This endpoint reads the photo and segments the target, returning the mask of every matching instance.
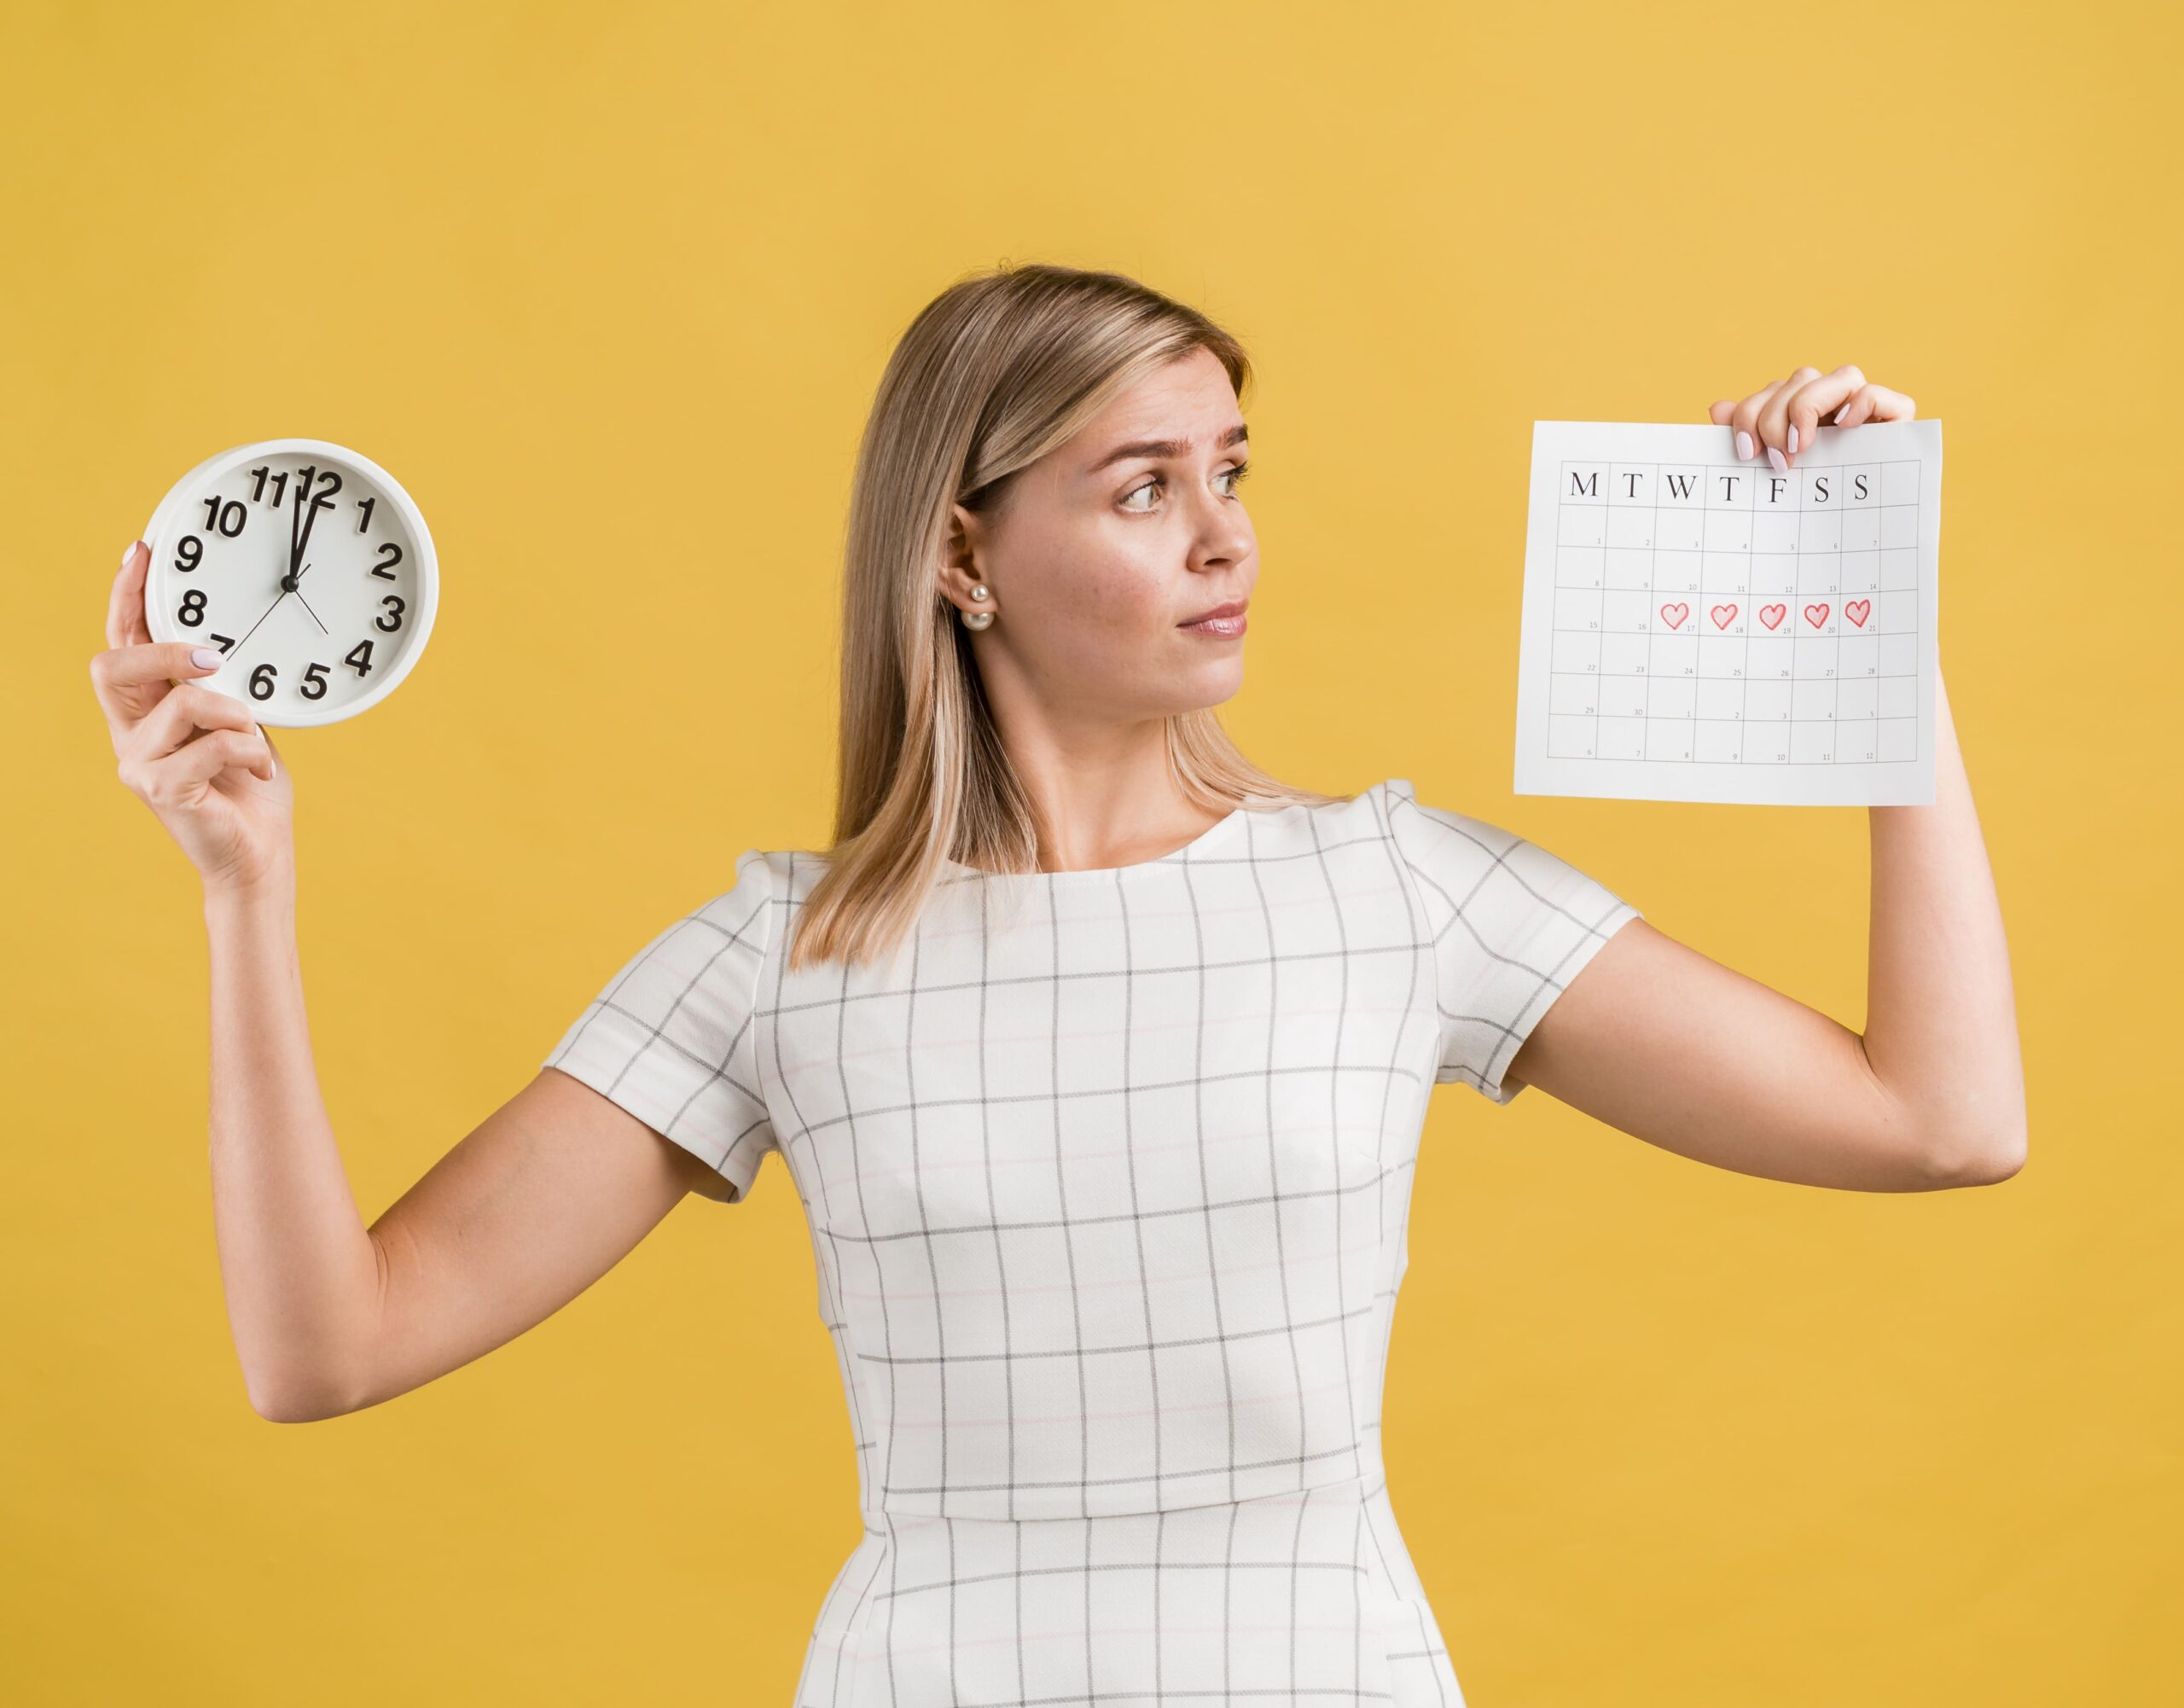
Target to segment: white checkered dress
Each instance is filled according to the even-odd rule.
[[[798,1685],[797,1708],[1386,1704],[1460,1708],[1460,1687],[1387,1499],[1380,1444],[1384,1358],[1407,1252],[1409,1192],[1432,1083],[1459,1081],[1502,1103],[1522,1090],[1502,1076],[1520,1043],[1574,974],[1637,909],[1553,854],[1488,822],[1419,804],[1409,781],[1392,778],[1341,804],[1235,811],[1180,851],[1123,869],[1000,876],[952,863],[913,937],[888,967],[784,968],[786,932],[825,857],[799,851],[744,852],[735,887],[666,927],[616,975],[547,1058],[714,1166],[720,1196],[740,1202],[770,1150],[781,1153],[811,1230],[822,1310],[845,1383],[866,1531],[824,1595]]]

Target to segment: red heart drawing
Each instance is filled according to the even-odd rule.
[[[1805,606],[1804,613],[1809,626],[1819,628],[1824,626],[1829,614],[1830,607],[1827,602]]]
[[[1671,629],[1681,627],[1688,614],[1688,606],[1682,601],[1660,607],[1661,614]]]
[[[1729,622],[1734,619],[1739,607],[1732,603],[1712,607],[1710,613],[1716,624],[1718,629],[1726,627]]]
[[[1760,607],[1757,614],[1770,630],[1777,627],[1786,613],[1786,606],[1778,603]]]
[[[1844,615],[1858,626],[1862,626],[1868,614],[1870,607],[1868,600],[1860,600],[1847,602],[1843,608]]]

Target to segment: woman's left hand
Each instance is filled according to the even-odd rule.
[[[1916,412],[1913,398],[1867,381],[1856,365],[1845,364],[1826,375],[1807,365],[1739,401],[1720,400],[1711,405],[1709,416],[1715,424],[1733,427],[1738,457],[1750,461],[1763,453],[1778,472],[1790,468],[1799,449],[1811,449],[1824,417],[1827,425],[1850,427],[1872,421],[1910,420]]]

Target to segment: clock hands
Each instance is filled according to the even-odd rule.
[[[311,617],[313,621],[320,627],[322,634],[329,633],[322,619],[317,619],[316,613],[304,598],[299,588],[293,590],[299,603]],[[309,567],[307,564],[304,569],[306,573]],[[299,575],[297,579],[301,579]]]
[[[317,515],[322,508],[330,508],[334,507],[330,498],[322,501],[313,498],[308,503],[303,520],[301,539],[296,548],[291,567],[292,576],[299,576],[301,572],[296,568],[308,548],[310,534]],[[315,485],[316,468],[305,471]]]
[[[300,470],[296,514],[292,520],[292,546],[289,572],[282,578],[282,597],[293,591],[323,634],[330,632],[300,594],[299,582],[311,566],[301,562],[316,517],[321,509],[333,508],[331,499],[321,500],[309,496],[315,487],[317,470],[314,465]]]
[[[281,580],[284,591],[294,590],[302,573],[310,566],[301,561],[308,548],[310,534],[319,510],[333,508],[331,498],[322,500],[309,497],[315,486],[317,469],[314,465],[299,470],[295,511],[292,518],[292,542],[288,572]]]
[[[239,654],[244,644],[290,592],[297,592],[299,601],[323,633],[330,632],[299,592],[298,583],[311,566],[301,563],[316,515],[322,509],[333,508],[331,500],[315,500],[309,497],[315,485],[317,471],[315,465],[297,471],[294,504],[291,518],[291,542],[288,571],[280,578],[282,592],[231,648],[230,658]]]
[[[295,489],[296,503],[291,517],[291,540],[288,573],[293,575],[300,561],[303,546],[299,529],[301,522],[305,488],[299,480]]]
[[[243,645],[289,593],[294,592],[300,603],[323,633],[331,633],[303,597],[296,584],[300,578],[299,574],[282,578],[282,591],[243,636],[236,641],[229,654],[230,658],[239,654]],[[306,573],[310,566],[303,566]]]
[[[292,592],[323,635],[331,632],[299,591],[299,582],[311,566],[302,561],[318,511],[334,508],[332,498],[318,499],[310,497],[316,485],[317,468],[313,466],[296,471],[295,503],[291,516],[291,539],[287,572],[280,577],[281,593],[229,651],[229,660],[240,655],[244,645],[285,598]]]
[[[275,601],[244,635],[236,641],[229,655],[231,659],[240,655],[242,647],[254,632],[256,628],[260,625],[286,595],[285,592],[280,595]]]

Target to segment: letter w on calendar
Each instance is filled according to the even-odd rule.
[[[1703,424],[1535,421],[1520,639],[1514,791],[1522,793],[1787,805],[1924,805],[1934,800],[1933,745],[1942,437],[1939,420],[1822,427],[1787,472],[1735,457],[1730,428]]]

